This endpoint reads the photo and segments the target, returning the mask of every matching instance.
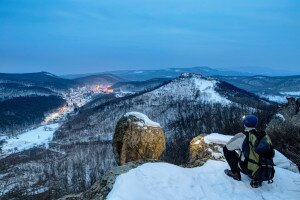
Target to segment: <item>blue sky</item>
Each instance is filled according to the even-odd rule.
[[[82,73],[98,72],[108,70],[131,69],[154,69],[170,67],[180,67],[203,66],[231,68],[248,67],[266,67],[300,72],[300,0],[198,0],[88,0],[0,0],[0,72],[21,72],[48,71],[59,74]]]

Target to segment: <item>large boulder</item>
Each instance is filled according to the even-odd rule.
[[[113,139],[113,148],[116,160],[119,165],[125,164],[130,161],[134,161],[146,159],[159,159],[164,151],[165,149],[165,139],[163,130],[159,124],[150,120],[147,116],[141,113],[134,112],[127,113],[118,121]]]
[[[204,134],[200,134],[200,135],[192,139],[189,146],[189,164],[191,167],[198,166],[203,164],[208,160],[212,159],[213,160],[224,160],[224,158],[222,152],[222,148],[224,147],[225,143],[219,140],[209,140],[210,136]],[[225,137],[227,136],[222,136]]]

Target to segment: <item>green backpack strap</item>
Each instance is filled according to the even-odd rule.
[[[259,157],[258,153],[256,153],[254,146],[255,146],[257,139],[256,135],[254,133],[250,132],[249,133],[249,158],[247,167],[249,171],[250,171],[252,176],[254,175],[259,168]]]

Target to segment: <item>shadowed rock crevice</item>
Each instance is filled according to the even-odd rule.
[[[113,140],[113,148],[116,160],[119,165],[121,165],[131,161],[141,160],[148,159],[159,159],[164,151],[165,149],[165,139],[163,130],[158,123],[153,122],[146,116],[141,113],[133,112],[132,113],[128,113],[121,118],[117,123]]]

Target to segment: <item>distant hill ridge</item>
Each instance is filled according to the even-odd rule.
[[[23,84],[31,86],[36,86],[43,87],[47,88],[52,87],[52,89],[69,89],[70,87],[74,87],[86,84],[93,84],[100,83],[113,84],[120,81],[124,81],[124,79],[112,74],[102,74],[88,75],[83,77],[72,79],[66,79],[48,72],[38,72],[34,73],[0,73],[0,83],[16,83]]]
[[[64,79],[57,76],[53,74],[46,72],[38,72],[36,73],[26,73],[14,74],[0,73],[0,83],[17,83],[32,86],[36,86],[60,90],[68,89],[70,87],[76,83],[72,80]]]

